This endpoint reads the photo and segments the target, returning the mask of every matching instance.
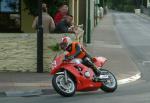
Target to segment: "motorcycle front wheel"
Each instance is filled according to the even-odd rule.
[[[53,87],[56,91],[57,93],[65,97],[70,97],[74,95],[76,90],[75,82],[73,80],[70,76],[68,76],[68,80],[66,84],[65,80],[65,76],[62,74],[56,74],[53,76],[52,83]]]
[[[101,83],[103,83],[103,86],[101,88],[104,92],[108,92],[109,93],[114,92],[117,88],[117,80],[113,74],[113,73],[110,72],[110,71],[103,69],[101,69],[101,72],[104,72],[106,76],[107,74],[109,78],[105,81]]]

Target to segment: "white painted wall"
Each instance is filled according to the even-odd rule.
[[[150,7],[150,0],[147,0],[147,7]]]

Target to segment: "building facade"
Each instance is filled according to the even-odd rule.
[[[1,0],[0,5],[4,5],[9,7],[6,9],[2,8],[2,6],[0,6],[0,18],[2,18],[4,19],[1,19],[0,24],[1,27],[5,27],[0,29],[0,32],[20,32],[29,33],[33,33],[36,31],[31,27],[32,25],[33,20],[35,17],[31,15],[29,15],[29,11],[30,10],[26,9],[26,6],[23,0]],[[74,18],[73,19],[74,24],[77,25],[83,24],[84,25],[84,29],[85,33],[84,38],[86,42],[90,42],[90,38],[91,33],[94,28],[98,23],[98,12],[99,6],[98,6],[101,2],[103,0],[63,0],[68,4],[69,8],[69,13],[73,15]],[[13,2],[15,5],[15,7],[11,7],[8,5],[12,4]]]
[[[147,0],[147,6],[149,9],[150,5],[150,0]]]

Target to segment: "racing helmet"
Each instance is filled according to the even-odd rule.
[[[62,38],[60,44],[61,49],[66,50],[66,49],[72,42],[71,38],[66,36]]]

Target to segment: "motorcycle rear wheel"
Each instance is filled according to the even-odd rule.
[[[68,82],[66,85],[65,80],[64,78],[66,77],[62,74],[56,74],[53,76],[52,83],[53,87],[56,91],[57,93],[65,97],[70,97],[74,95],[76,90],[75,82],[73,80],[69,75],[68,78]]]
[[[102,81],[103,85],[101,88],[104,92],[108,92],[109,93],[114,92],[117,88],[117,80],[113,74],[113,73],[110,72],[110,71],[103,69],[100,70],[108,73],[107,74],[109,77],[109,79],[104,82],[103,83]]]

